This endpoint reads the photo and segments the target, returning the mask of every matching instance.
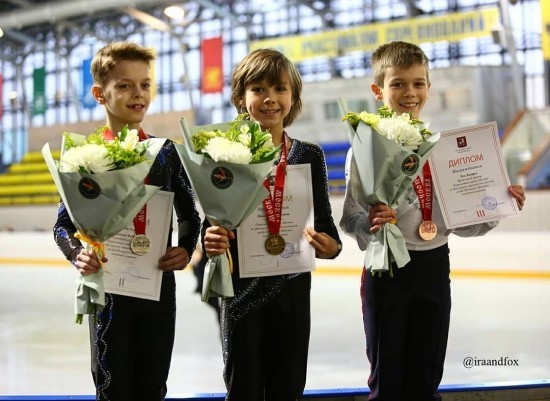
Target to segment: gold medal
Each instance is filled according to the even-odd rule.
[[[143,234],[136,234],[132,239],[130,245],[130,247],[133,253],[139,256],[146,254],[150,251],[151,243],[150,239],[145,235]]]
[[[265,242],[265,248],[268,253],[272,255],[279,255],[284,251],[286,244],[285,240],[284,239],[281,235],[277,234],[271,234],[273,235],[269,235]]]
[[[419,233],[420,237],[424,240],[429,241],[434,239],[437,233],[437,228],[435,224],[430,220],[426,220],[421,223],[419,227]]]

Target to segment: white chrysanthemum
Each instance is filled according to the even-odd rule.
[[[216,162],[222,161],[231,163],[242,164],[249,164],[252,158],[249,148],[238,142],[234,142],[222,137],[217,137],[209,140],[208,144],[204,147],[204,152],[208,154]]]
[[[128,130],[125,138],[124,141],[121,141],[121,147],[126,150],[135,150],[139,142],[139,137],[138,130],[136,129],[130,129],[132,130]]]
[[[423,141],[423,139],[418,128],[410,124],[410,117],[407,113],[403,113],[402,115],[391,118],[381,118],[376,127],[377,131],[391,140],[411,150],[417,150],[419,146]]]
[[[89,173],[99,173],[109,171],[113,166],[113,160],[108,155],[107,149],[103,146],[95,144],[85,144],[85,145],[74,147],[64,152],[61,157],[59,172],[78,172],[82,169]]]

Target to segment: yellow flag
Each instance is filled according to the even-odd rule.
[[[542,46],[543,56],[545,60],[550,60],[550,0],[540,0],[541,11],[542,27]]]
[[[157,90],[156,87],[157,87],[155,74],[156,72],[157,54],[155,49],[153,48],[149,48],[153,54],[154,54],[155,58],[151,63],[150,67],[151,85],[150,91],[151,101],[155,98]]]

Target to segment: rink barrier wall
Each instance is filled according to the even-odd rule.
[[[442,385],[439,390],[445,401],[550,401],[550,378],[540,380],[471,384]],[[369,393],[369,388],[347,388],[343,389],[306,390],[302,399],[312,401],[367,401]],[[22,395],[0,396],[0,401],[86,401],[95,400],[95,396],[91,395]],[[225,393],[194,393],[182,395],[169,395],[164,401],[224,401]]]

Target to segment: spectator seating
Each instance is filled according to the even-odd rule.
[[[322,143],[320,144],[325,154],[328,173],[329,190],[331,194],[341,194],[345,193],[345,162],[347,153],[350,146],[348,142],[335,142],[333,143]]]
[[[6,173],[0,175],[0,206],[20,205],[54,204],[60,200],[58,192],[41,153],[39,152],[28,152],[20,162],[10,165],[7,169]],[[59,152],[53,151],[53,157],[59,159]]]
[[[0,175],[0,206],[19,205],[56,204],[59,200],[59,195],[48,169],[40,152],[28,152],[20,162],[10,165],[5,173]],[[345,190],[345,177],[344,168],[346,156],[349,146],[348,142],[320,143],[325,154],[328,172],[329,190],[331,194],[343,194]],[[59,158],[59,151],[52,151],[55,160]]]

